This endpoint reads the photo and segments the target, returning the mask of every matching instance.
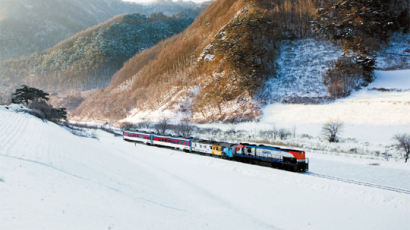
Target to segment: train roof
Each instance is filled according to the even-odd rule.
[[[284,150],[293,151],[305,152],[305,151],[299,148],[295,148],[286,146],[275,145],[259,143],[239,143],[242,145],[247,145],[261,147],[271,147],[280,149]]]
[[[198,139],[194,139],[191,141],[198,143],[209,144],[213,144],[217,142],[213,140]]]
[[[121,130],[124,132],[135,133],[142,134],[151,135],[151,133],[143,131],[137,131],[139,130],[134,131],[128,130]]]
[[[190,140],[192,139],[184,137],[178,136],[163,135],[152,134],[153,136],[165,138],[170,138],[179,139]]]

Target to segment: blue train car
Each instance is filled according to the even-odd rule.
[[[304,172],[308,170],[308,160],[305,155],[306,152],[292,149],[287,149],[282,147],[276,146],[263,145],[251,144],[238,144],[235,149],[234,157],[239,159],[243,161],[258,162],[266,162],[271,164],[276,167],[281,167],[292,170],[297,171],[302,171]]]
[[[229,158],[233,158],[234,156],[235,149],[235,145],[234,144],[226,143],[220,143],[220,144],[222,147],[222,152],[224,157]]]

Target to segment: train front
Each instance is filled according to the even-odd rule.
[[[308,171],[309,167],[309,160],[310,159],[306,158],[306,153],[303,151],[289,150],[289,153],[293,155],[294,159],[292,159],[293,163],[295,164],[294,167],[295,170],[300,172],[304,172]]]

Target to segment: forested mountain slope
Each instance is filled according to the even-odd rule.
[[[151,47],[160,41],[165,39],[184,30],[187,26],[191,24],[194,18],[186,16],[168,16],[158,13],[147,16],[136,14],[118,16],[104,23],[77,34],[42,53],[36,53],[32,55],[0,62],[0,87],[2,91],[1,95],[6,101],[12,91],[17,87],[23,84],[60,94],[73,93],[107,86],[111,79],[112,75],[122,67],[123,63],[140,51]]]
[[[110,85],[85,101],[77,110],[78,118],[88,120],[104,120],[114,121],[135,116],[143,112],[148,117],[155,112],[172,114],[179,113],[196,121],[222,120],[227,121],[252,119],[259,116],[260,107],[272,99],[272,91],[281,90],[281,84],[273,82],[266,91],[267,83],[281,76],[277,62],[285,45],[296,44],[291,42],[306,39],[315,42],[327,42],[317,52],[326,52],[328,46],[337,53],[334,59],[323,65],[319,63],[318,67],[325,66],[325,70],[316,71],[316,77],[326,93],[325,98],[307,98],[306,103],[319,102],[349,95],[352,90],[357,89],[371,81],[377,52],[395,32],[408,33],[408,2],[399,0],[381,1],[356,1],[282,0],[278,1],[246,0],[219,0],[212,4],[185,32],[167,40],[146,51],[142,52],[126,63],[122,69],[116,73]],[[311,63],[317,62],[323,56],[313,53]],[[305,98],[289,95],[289,101],[297,102]],[[296,53],[292,59],[300,58]],[[302,80],[294,79],[295,84]],[[303,62],[301,66],[309,64]]]
[[[161,1],[147,5],[136,4],[122,1],[123,0],[0,0],[0,60],[8,59],[30,54],[34,52],[39,52],[51,47],[63,40],[68,38],[76,33],[105,21],[117,15],[127,13],[133,13],[150,14],[156,12],[161,12],[170,15],[183,10],[195,9],[196,5],[191,2],[183,2]]]

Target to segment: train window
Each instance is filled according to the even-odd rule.
[[[250,153],[252,152],[251,148],[247,148],[247,152]]]

